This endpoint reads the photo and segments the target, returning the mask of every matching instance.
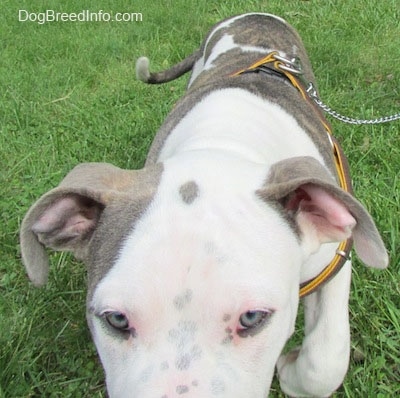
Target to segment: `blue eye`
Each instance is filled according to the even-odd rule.
[[[254,327],[260,324],[265,318],[268,314],[267,312],[261,311],[250,311],[243,313],[240,317],[239,321],[241,326],[246,329]]]
[[[129,330],[129,322],[125,314],[124,314],[120,312],[107,312],[103,314],[108,323],[114,328],[121,331],[125,331]]]
[[[272,311],[255,310],[257,311],[248,311],[242,314],[239,319],[239,323],[238,334],[242,337],[246,337],[250,335],[254,335],[260,331],[270,318],[273,313]]]

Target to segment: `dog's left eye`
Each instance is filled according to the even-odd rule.
[[[124,314],[120,312],[107,312],[103,315],[107,321],[112,327],[121,331],[125,331],[129,330],[129,323],[128,319],[125,314]]]
[[[249,335],[256,334],[261,328],[270,318],[273,312],[271,311],[256,310],[254,311],[248,311],[242,314],[239,319],[239,323],[238,334],[242,337],[246,337]]]

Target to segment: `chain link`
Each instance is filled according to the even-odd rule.
[[[374,119],[358,119],[346,116],[343,115],[335,111],[327,105],[321,101],[321,100],[318,96],[316,91],[312,83],[309,83],[309,87],[307,89],[307,93],[310,98],[325,112],[331,116],[345,123],[357,125],[372,125],[395,121],[400,119],[400,113],[392,114],[394,115],[385,116]]]
[[[374,119],[358,119],[342,115],[331,108],[320,99],[315,88],[311,82],[306,82],[303,75],[302,66],[300,60],[297,58],[288,59],[275,53],[274,58],[281,63],[280,65],[280,69],[293,74],[297,76],[307,87],[306,91],[311,100],[313,100],[318,107],[331,116],[345,123],[357,125],[372,125],[395,121],[400,119],[400,113],[395,114]]]

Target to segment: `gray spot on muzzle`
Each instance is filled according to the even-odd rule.
[[[193,292],[189,288],[182,293],[174,298],[173,303],[176,309],[180,311],[181,310],[183,309],[186,304],[190,303],[190,302],[192,299]]]
[[[176,391],[178,395],[187,394],[185,393],[189,392],[189,387],[185,385],[180,385],[176,387]]]

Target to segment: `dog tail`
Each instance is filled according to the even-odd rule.
[[[192,54],[180,62],[174,65],[170,68],[164,71],[158,72],[156,73],[150,72],[149,68],[150,60],[146,57],[141,57],[137,60],[136,65],[136,75],[137,79],[149,84],[158,84],[168,82],[178,78],[192,69],[199,56],[200,51],[197,51]]]

